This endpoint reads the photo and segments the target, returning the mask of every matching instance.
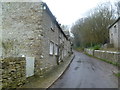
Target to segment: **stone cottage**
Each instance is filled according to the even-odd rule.
[[[47,3],[41,2],[0,2],[0,17],[0,45],[0,55],[1,59],[2,67],[0,71],[4,71],[2,73],[2,78],[3,86],[6,87],[12,87],[13,84],[16,83],[16,85],[14,85],[14,87],[19,86],[18,83],[25,82],[26,78],[34,75],[41,75],[46,72],[51,70],[54,66],[58,65],[61,61],[64,61],[64,58],[68,57],[70,55],[71,51],[71,43],[69,39],[65,34],[56,20],[56,19],[46,4]],[[19,81],[20,82],[15,82],[17,81]]]
[[[109,34],[110,40],[110,44],[113,44],[114,48],[118,49],[119,51],[120,49],[120,16],[113,24],[109,26]]]

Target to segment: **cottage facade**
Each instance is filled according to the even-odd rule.
[[[54,66],[58,65],[61,61],[64,61],[64,58],[68,57],[70,55],[71,51],[71,42],[62,30],[53,14],[51,12],[46,4],[42,2],[2,2],[0,5],[2,13],[0,15],[1,15],[0,20],[0,40],[0,53],[1,59],[12,57],[22,57],[26,58],[25,65],[25,73],[26,77],[32,76],[35,75],[40,75],[45,72],[51,70]]]
[[[114,48],[118,49],[119,51],[120,49],[120,17],[110,26],[109,27],[109,34],[110,40],[110,44],[113,44]]]
[[[68,56],[68,52],[70,52],[70,42],[66,35],[64,33],[53,15],[46,4],[42,2],[30,2],[28,3],[24,2],[18,3],[20,2],[6,2],[1,4],[3,9],[2,12],[3,17],[2,22],[3,22],[2,27],[2,56],[0,57],[35,57],[36,68],[46,68],[58,64],[55,62],[60,62],[60,60],[63,60],[64,56]]]

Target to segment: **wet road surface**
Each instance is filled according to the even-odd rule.
[[[66,71],[51,87],[52,88],[118,88],[118,78],[115,76],[114,76],[112,71],[117,70],[117,67],[115,67],[109,64],[104,62],[88,56],[82,53],[75,51],[75,57],[73,61],[70,66]]]

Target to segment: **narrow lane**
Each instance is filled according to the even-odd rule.
[[[86,55],[82,53],[80,53],[76,51],[75,52],[75,57],[73,61],[68,69],[64,74],[64,75],[61,76],[59,80],[58,80],[50,87],[53,88],[118,88],[118,81],[117,77],[114,76],[112,70],[116,70],[118,68],[116,67],[115,67],[109,64],[99,60],[93,58]]]

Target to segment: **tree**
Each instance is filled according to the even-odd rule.
[[[63,31],[69,31],[69,27],[66,25],[62,25],[61,27]]]
[[[71,30],[74,36],[74,43],[76,47],[87,47],[92,46],[98,44],[103,44],[108,42],[109,38],[108,38],[109,36],[107,27],[112,23],[113,23],[115,15],[114,16],[114,11],[111,4],[109,3],[111,2],[107,2],[105,3],[100,5],[93,9],[87,17],[80,19],[72,26]]]
[[[118,1],[115,5],[117,8],[117,12],[119,18],[120,16],[120,1]]]

